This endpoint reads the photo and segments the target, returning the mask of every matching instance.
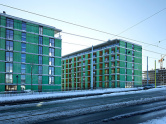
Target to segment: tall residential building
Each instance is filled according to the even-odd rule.
[[[61,90],[61,39],[60,34],[61,30],[51,26],[35,22],[20,18],[5,14],[6,13],[0,13],[0,91],[8,91],[15,90],[20,91],[29,89],[37,91],[53,90],[57,89]]]
[[[110,41],[85,49],[66,55],[62,57],[62,90],[70,90],[74,89],[78,90],[80,89],[101,88],[107,88],[111,87],[114,88],[119,87],[124,88],[128,88],[142,85],[142,46],[141,46],[137,44],[122,40],[116,39],[111,41]]]

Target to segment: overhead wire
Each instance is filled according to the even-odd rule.
[[[157,47],[158,46],[155,45],[140,41],[125,37],[110,33],[96,29],[89,27],[81,25],[66,21],[58,19],[51,17],[36,13],[21,9],[7,5],[3,4],[0,4],[2,6],[3,6],[17,10],[28,13],[39,16],[50,19],[58,21],[72,25],[87,29],[102,33],[110,35],[119,37],[130,40],[137,42],[146,44]],[[157,48],[160,48],[166,50],[165,48],[159,47]]]

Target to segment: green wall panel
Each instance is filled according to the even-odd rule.
[[[22,30],[22,21],[18,20],[15,20],[14,18],[14,29],[17,29]]]
[[[55,47],[60,47],[61,49],[61,40],[59,39],[55,39]]]
[[[44,27],[43,28],[43,35],[45,35],[54,37],[54,30],[50,28]]]
[[[13,73],[21,73],[21,63],[13,63]]]
[[[55,56],[60,57],[61,57],[61,49],[55,49]]]
[[[22,39],[21,40],[22,33],[19,31],[14,30],[14,40],[16,40],[21,41]]]
[[[0,48],[5,49],[5,40],[4,39],[0,39]]]
[[[5,38],[6,38],[6,29],[4,28],[0,28],[0,37]]]
[[[0,16],[0,25],[5,26],[6,26],[6,17],[2,16]]]
[[[14,51],[21,51],[21,42],[14,41],[13,44],[14,42]]]
[[[43,46],[43,55],[49,55],[49,47],[47,47]]]
[[[21,53],[15,52],[13,54],[13,61],[17,62],[21,62]]]
[[[32,24],[27,22],[26,25],[26,31],[29,32],[33,32],[38,34],[39,32],[39,26],[38,25]]]
[[[49,37],[43,37],[43,45],[49,45]]]

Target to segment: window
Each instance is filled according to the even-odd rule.
[[[49,84],[54,84],[54,77],[49,77]]]
[[[42,46],[39,46],[39,54],[42,54]]]
[[[26,66],[25,64],[21,64],[21,73],[24,74],[25,74],[25,70]]]
[[[24,62],[25,64],[26,58],[26,54],[21,54],[21,62]]]
[[[125,41],[125,46],[127,49],[127,43]]]
[[[127,61],[127,56],[125,56],[125,61]]]
[[[125,54],[127,54],[127,49],[125,49]]]
[[[22,41],[26,41],[26,33],[22,32],[22,38],[21,36],[22,40]]]
[[[43,35],[43,27],[41,26],[39,26],[39,35]]]
[[[54,58],[49,58],[49,65],[54,65]]]
[[[42,66],[38,66],[39,71],[38,69],[40,75],[41,73],[42,75]]]
[[[9,40],[13,40],[13,30],[11,30],[7,29],[6,32],[6,38]]]
[[[38,76],[38,84],[42,84],[42,76]]]
[[[6,72],[13,72],[13,64],[11,63],[6,63]]]
[[[54,48],[49,48],[49,56],[54,56]]]
[[[54,67],[49,67],[49,75],[54,75]]]
[[[49,41],[49,46],[55,47],[54,46],[54,39],[50,38]]]
[[[14,19],[7,18],[7,22],[6,26],[9,27],[13,28],[14,21],[12,20]]]
[[[25,75],[21,75],[21,84],[25,84]]]
[[[21,50],[22,52],[26,52],[26,44],[25,43],[21,43]]]
[[[117,73],[120,73],[120,68],[117,68]]]
[[[43,37],[41,36],[39,36],[39,44],[42,45],[43,43]]]
[[[25,30],[26,32],[26,22],[22,22],[22,30]]]
[[[12,83],[13,78],[12,74],[6,74],[6,83]]]
[[[132,43],[132,49],[134,49],[134,45]]]
[[[39,56],[39,64],[42,64],[42,56]]]
[[[6,61],[13,61],[13,52],[6,52]]]
[[[13,50],[13,41],[6,41],[6,50]]]

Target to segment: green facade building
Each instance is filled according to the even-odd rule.
[[[16,91],[27,90],[43,91],[54,90],[61,90],[61,39],[60,34],[61,30],[54,27],[27,20],[2,13],[0,13],[0,91],[5,91],[18,90]]]
[[[127,88],[141,86],[142,84],[142,46],[126,41],[118,39],[117,39],[110,41],[85,49],[66,55],[62,57],[62,90],[73,90],[103,88],[114,88],[118,87],[123,88]]]

